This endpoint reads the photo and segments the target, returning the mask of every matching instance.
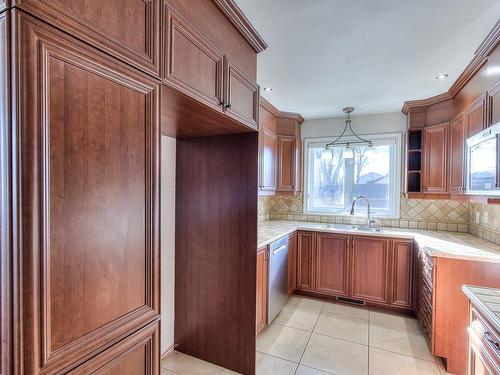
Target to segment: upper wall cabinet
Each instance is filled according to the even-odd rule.
[[[494,125],[500,122],[500,81],[494,87],[489,90],[488,95],[488,121],[487,125],[489,126]]]
[[[465,116],[467,132],[467,138],[471,137],[485,129],[487,113],[486,108],[486,97],[487,96],[483,95],[473,102],[465,111]]]
[[[218,38],[220,32],[213,34],[213,23],[207,21],[229,23],[225,19],[219,20],[220,12],[214,10],[215,6],[210,2],[197,4],[202,7],[207,7],[207,18],[204,22],[196,17],[200,11],[194,11],[191,2],[168,1],[164,3],[163,52],[164,61],[162,71],[162,76],[166,86],[183,94],[186,100],[182,100],[174,95],[166,99],[164,108],[166,121],[170,121],[169,128],[175,120],[200,124],[212,122],[217,124],[211,128],[212,133],[216,127],[221,127],[221,134],[230,133],[231,124],[239,125],[239,133],[258,129],[259,119],[259,88],[255,81],[256,62],[255,53],[239,55],[238,51],[234,52],[234,45]],[[235,29],[228,30],[227,39],[234,39],[237,43],[241,38]],[[205,111],[200,105],[209,107],[214,112],[201,116],[205,121],[196,118],[196,114]],[[237,61],[246,66],[238,66]],[[211,133],[199,135],[216,135]],[[171,102],[178,103],[175,107]],[[167,128],[162,123],[162,129]]]
[[[450,138],[449,149],[449,168],[450,176],[449,180],[450,186],[450,192],[460,194],[464,193],[464,155],[465,149],[466,129],[464,115],[462,112],[452,120],[449,127]]]
[[[84,40],[90,44],[137,67],[142,70],[159,77],[159,70],[160,0],[59,0],[55,1],[45,0],[15,0],[13,4],[60,28]]]
[[[436,125],[424,128],[423,134],[424,146],[423,145],[424,153],[423,186],[422,190],[426,194],[440,194],[448,192],[448,154],[448,123]]]

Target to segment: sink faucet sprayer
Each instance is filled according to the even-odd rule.
[[[367,223],[366,225],[371,228],[375,221],[373,219],[370,207],[370,202],[366,196],[360,195],[354,199],[352,203],[352,207],[350,213],[350,215],[354,215],[355,211],[355,206],[356,202],[360,199],[362,199],[366,200],[367,204]]]

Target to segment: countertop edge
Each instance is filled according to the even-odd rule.
[[[491,310],[491,309],[486,306],[480,299],[475,292],[470,289],[470,287],[473,287],[489,289],[496,289],[494,288],[487,288],[479,286],[467,285],[463,285],[462,288],[463,293],[467,296],[472,303],[479,308],[482,314],[484,315],[494,324],[497,331],[500,331],[500,320]]]

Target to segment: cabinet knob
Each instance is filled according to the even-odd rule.
[[[226,108],[231,108],[231,103],[227,103],[226,106]]]

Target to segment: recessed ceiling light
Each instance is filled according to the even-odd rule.
[[[442,73],[442,74],[437,75],[439,76],[434,77],[439,80],[443,80],[447,78],[448,76],[448,74],[446,73]]]
[[[270,92],[274,90],[270,87],[265,87],[264,90],[266,92]]]

